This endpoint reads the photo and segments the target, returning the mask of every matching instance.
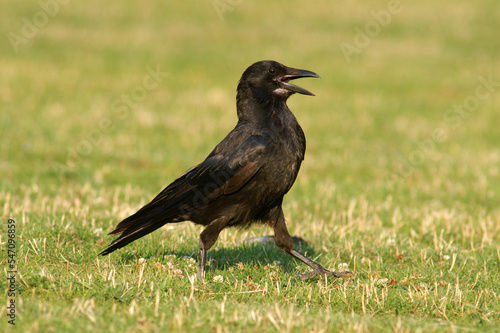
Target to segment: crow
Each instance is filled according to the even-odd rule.
[[[278,62],[268,60],[254,63],[245,70],[238,84],[236,101],[238,121],[235,127],[213,150],[203,162],[189,169],[164,189],[150,202],[118,224],[110,234],[121,234],[100,255],[106,255],[150,233],[166,224],[188,221],[207,227],[200,233],[198,278],[204,280],[207,252],[215,243],[219,234],[224,228],[234,226],[246,228],[255,223],[267,224],[274,230],[275,242],[279,248],[311,267],[313,271],[299,276],[304,280],[318,275],[340,277],[345,274],[330,271],[293,249],[292,239],[287,229],[282,208],[283,197],[290,189],[295,181],[305,154],[306,144],[305,135],[298,122],[286,103],[288,97],[295,93],[315,96],[311,92],[289,82],[295,79],[308,77],[319,78],[315,72],[287,67]]]

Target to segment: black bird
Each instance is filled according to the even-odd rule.
[[[237,109],[238,121],[236,126],[214,149],[203,162],[188,170],[168,186],[151,201],[134,214],[120,222],[110,234],[121,234],[100,255],[106,255],[150,233],[168,223],[189,221],[206,226],[200,236],[199,278],[203,280],[205,274],[206,254],[216,241],[220,232],[229,226],[248,227],[253,223],[263,223],[268,225],[274,230],[275,242],[282,250],[303,262],[312,268],[312,272],[300,276],[304,280],[318,275],[339,277],[345,274],[329,271],[293,249],[292,239],[287,229],[282,209],[283,198],[293,185],[304,157],[306,145],[304,133],[293,114],[286,104],[288,97],[295,93],[315,96],[305,89],[290,83],[290,80],[307,77],[320,78],[317,74],[310,71],[291,68],[274,61],[259,61],[247,68],[240,79],[237,89]]]

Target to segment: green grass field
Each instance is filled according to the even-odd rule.
[[[0,203],[3,276],[0,285],[7,305],[15,301],[15,326],[9,324],[8,308],[2,307],[1,332],[437,332],[500,331],[500,40],[500,8],[496,0],[464,1],[312,1],[214,1],[191,3],[159,1],[123,2],[29,1],[5,1],[0,22]],[[312,70],[322,76],[322,80],[301,80],[301,85],[318,96],[292,96],[288,103],[304,129],[308,142],[307,156],[295,185],[285,198],[284,209],[291,234],[307,240],[299,249],[329,269],[349,268],[354,274],[346,279],[302,281],[295,276],[308,270],[272,244],[244,244],[244,238],[271,234],[267,228],[225,229],[210,254],[206,283],[196,281],[199,227],[188,223],[167,226],[107,257],[96,256],[114,237],[105,235],[121,220],[138,209],[184,171],[202,160],[236,123],[235,90],[242,71],[254,61],[273,58],[289,66]],[[8,256],[9,219],[15,219],[16,256]],[[10,295],[9,261],[16,259],[15,297]]]

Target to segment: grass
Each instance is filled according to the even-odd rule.
[[[1,245],[7,249],[7,219],[17,220],[16,326],[9,325],[5,314],[0,322],[0,331],[47,332],[58,331],[127,332],[145,331],[234,332],[242,331],[331,332],[497,331],[500,323],[500,178],[499,93],[500,69],[498,32],[500,13],[494,0],[427,2],[401,2],[401,10],[348,61],[339,46],[342,42],[354,45],[357,32],[375,20],[371,11],[388,10],[387,1],[305,4],[301,2],[211,2],[196,4],[151,1],[134,4],[115,1],[59,4],[58,11],[15,51],[8,39],[9,33],[22,34],[23,25],[42,10],[38,2],[16,1],[3,5],[0,69],[0,173]],[[235,86],[245,67],[260,59],[276,59],[288,65],[312,70],[322,75],[322,80],[303,80],[303,86],[316,93],[316,97],[293,96],[288,103],[304,128],[309,143],[306,158],[294,188],[285,198],[284,209],[291,233],[308,241],[298,248],[328,268],[349,267],[354,276],[339,280],[301,281],[294,276],[308,269],[285,255],[273,245],[241,243],[244,238],[270,234],[270,230],[258,226],[246,231],[225,230],[211,252],[206,284],[197,282],[197,241],[201,228],[188,223],[167,226],[106,258],[96,256],[113,238],[105,235],[118,221],[136,211],[178,175],[202,159],[235,124]],[[149,68],[164,73],[155,88],[144,88]],[[9,286],[5,277],[0,283],[7,301]],[[490,91],[481,86],[482,79],[494,81]],[[213,4],[227,6],[221,18]],[[461,104],[470,105],[461,114],[453,109]],[[6,273],[8,256],[4,253],[0,259]]]

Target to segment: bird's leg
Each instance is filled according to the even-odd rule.
[[[351,272],[333,272],[326,269],[319,264],[315,262],[298,252],[293,249],[293,244],[292,239],[287,229],[283,213],[281,210],[280,214],[273,227],[275,234],[275,241],[278,247],[279,247],[285,252],[291,255],[297,259],[301,261],[313,269],[311,272],[304,274],[299,275],[302,280],[306,280],[318,275],[323,276],[333,276],[337,278],[347,276]]]
[[[202,241],[200,239],[199,245],[200,249],[199,262],[198,279],[201,281],[203,281],[205,276],[206,271],[205,269],[207,256],[207,252]]]
[[[199,280],[203,281],[205,276],[206,270],[207,252],[213,245],[216,241],[219,234],[226,225],[226,219],[217,219],[207,226],[200,235],[200,240],[199,244],[200,250],[199,267],[198,276]]]

